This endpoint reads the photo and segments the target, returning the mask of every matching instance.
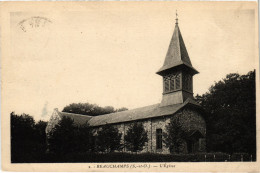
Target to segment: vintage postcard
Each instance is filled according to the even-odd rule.
[[[1,2],[1,95],[2,169],[6,171],[52,171],[121,172],[125,171],[132,172],[144,171],[149,172],[260,172],[259,151],[259,97],[258,10],[256,1],[246,2],[241,1],[227,2],[180,2],[110,2]]]

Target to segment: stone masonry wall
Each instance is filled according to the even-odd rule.
[[[194,143],[194,147],[195,152],[201,152],[206,151],[205,141],[206,133],[206,123],[204,119],[200,113],[193,109],[189,108],[186,108],[174,115],[174,118],[179,118],[180,121],[182,125],[184,131],[189,132],[197,130],[205,137],[200,139]],[[184,141],[182,147],[182,153],[186,153],[188,152],[187,148],[187,144],[186,141]]]
[[[199,130],[204,137],[206,134],[206,124],[204,119],[198,112],[194,110],[189,108],[186,108],[174,115],[175,118],[180,117],[180,120],[182,124],[183,124],[185,128],[184,130],[186,131]]]
[[[148,141],[143,148],[143,150],[139,152],[141,153],[145,153],[149,152],[154,153],[168,154],[170,153],[169,149],[165,146],[165,143],[163,143],[162,149],[156,149],[156,129],[162,129],[163,134],[164,133],[166,132],[166,127],[170,121],[171,117],[179,117],[182,124],[183,124],[184,130],[188,132],[193,130],[197,130],[200,131],[203,136],[206,136],[206,125],[205,121],[201,115],[195,110],[190,108],[186,108],[171,116],[166,116],[150,119],[142,120],[138,121],[144,124],[144,128],[147,132]],[[132,122],[127,122],[123,123],[115,124],[114,127],[118,128],[119,132],[123,134],[122,135],[121,143],[124,144],[124,136],[127,132],[131,123],[134,123]],[[203,139],[200,139],[197,143],[193,144],[197,147],[200,148],[200,151],[205,151],[205,147],[203,143]],[[183,153],[187,153],[186,141],[185,143],[184,141],[183,148]],[[129,152],[125,147],[122,152]],[[101,130],[101,127],[99,127],[99,128],[95,130]],[[200,147],[197,146],[200,144]]]

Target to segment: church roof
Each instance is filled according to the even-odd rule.
[[[75,125],[83,125],[89,121],[92,117],[92,116],[78,114],[63,112],[58,112],[58,113],[61,117],[66,116],[64,117],[68,117],[72,119],[73,119]]]
[[[176,22],[176,23],[173,35],[169,45],[168,49],[163,66],[161,67],[157,73],[157,74],[161,74],[162,72],[173,68],[178,66],[183,65],[189,68],[193,71],[194,75],[195,74],[199,72],[194,68],[192,66],[187,50],[182,37],[178,24],[178,22]]]
[[[61,112],[58,113],[62,116],[68,116],[74,119],[74,123],[77,125],[83,125],[87,121],[90,126],[99,126],[107,124],[113,124],[132,121],[145,119],[158,117],[162,116],[171,115],[175,113],[182,108],[188,104],[191,104],[196,106],[200,106],[197,102],[192,99],[188,98],[185,102],[181,104],[177,104],[161,107],[160,104],[157,104],[139,108],[120,112],[113,113],[97,116],[91,116],[76,114]]]

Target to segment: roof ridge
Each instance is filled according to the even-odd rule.
[[[192,66],[191,60],[190,60],[188,52],[182,36],[181,32],[179,28],[179,25],[178,27],[178,39],[180,52],[180,56],[181,60],[184,64],[186,63],[190,66]]]
[[[92,117],[101,117],[106,115],[110,115],[119,113],[126,112],[134,111],[139,109],[143,109],[143,108],[155,106],[161,104],[159,103],[155,104],[142,107],[140,107],[128,110],[116,112],[111,113],[107,114],[106,114],[95,116]]]
[[[195,99],[187,98],[184,103],[186,104],[190,104],[188,103],[196,105],[201,107],[201,106]]]
[[[161,104],[159,103],[151,105],[150,105],[136,108],[128,110],[116,112],[106,114],[94,116],[87,115],[81,114],[73,113],[58,111],[58,113],[59,113],[63,114],[62,113],[74,115],[73,114],[75,115],[91,117],[93,118],[94,117],[101,117],[106,115],[110,115],[124,112],[134,111],[139,109],[143,109],[143,108],[155,106]]]
[[[82,116],[95,117],[93,116],[87,115],[74,113],[66,112],[64,112],[60,111],[62,112],[58,111],[60,113],[70,114],[73,115],[71,114]]]

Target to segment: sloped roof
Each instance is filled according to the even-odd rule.
[[[59,112],[60,115],[69,117],[73,119],[75,124],[80,125],[82,125],[87,122],[91,126],[99,126],[107,124],[112,124],[131,121],[145,119],[158,117],[167,115],[171,115],[175,113],[182,108],[188,104],[192,104],[198,106],[200,105],[193,100],[188,98],[185,102],[181,104],[177,104],[161,107],[160,104],[157,104],[139,108],[125,111],[108,114],[97,116],[91,116],[76,114],[61,112]]]
[[[185,45],[179,28],[178,23],[176,23],[173,35],[169,45],[168,49],[163,66],[161,67],[157,73],[157,74],[161,74],[161,72],[172,68],[180,65],[184,65],[191,69],[194,73],[198,73],[198,71],[194,68],[192,66],[187,50]]]
[[[193,138],[201,138],[205,136],[198,130],[192,130],[188,132],[188,137]]]
[[[89,121],[92,117],[92,116],[78,114],[63,112],[58,112],[58,113],[61,117],[66,116],[64,117],[68,117],[74,120],[74,124],[77,125],[83,125]]]
[[[138,120],[152,118],[168,115],[171,115],[175,113],[182,108],[188,104],[192,104],[197,106],[201,106],[199,104],[192,99],[188,98],[185,102],[181,104],[177,104],[161,107],[160,104],[157,104],[149,106],[139,108],[131,110],[113,113],[104,115],[96,116],[92,118],[88,122],[90,126],[98,126],[107,124],[111,124],[136,120]]]

